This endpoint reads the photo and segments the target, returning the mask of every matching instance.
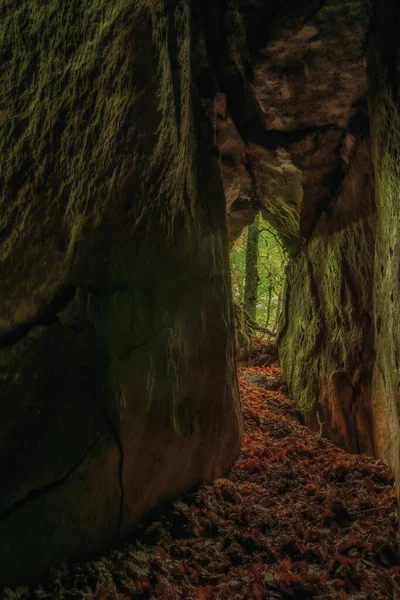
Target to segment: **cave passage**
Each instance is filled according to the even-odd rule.
[[[398,0],[93,0],[73,2],[50,0],[0,1],[0,600],[202,600],[398,600],[400,596],[400,554],[398,509],[400,497],[400,6]]]
[[[287,395],[287,389],[277,366],[264,367],[248,367],[238,370],[245,432],[240,456],[226,475],[196,489],[148,517],[139,525],[131,542],[89,561],[70,566],[63,565],[53,570],[51,577],[43,580],[40,587],[19,587],[18,595],[6,594],[5,600],[76,599],[132,599],[155,598],[165,600],[190,599],[213,600],[237,598],[257,600],[317,599],[348,600],[355,598],[386,600],[395,597],[400,575],[397,539],[398,524],[393,474],[385,464],[368,456],[346,453],[319,433],[314,433],[299,423],[299,412]]]

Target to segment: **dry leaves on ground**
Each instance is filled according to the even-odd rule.
[[[255,367],[241,370],[239,380],[246,431],[240,456],[229,474],[200,489],[164,510],[152,523],[140,527],[135,542],[96,560],[75,566],[69,573],[24,596],[36,599],[69,600],[81,598],[96,600],[157,598],[163,600],[193,599],[204,600],[252,599],[291,600],[386,600],[400,597],[400,566],[395,495],[392,474],[386,465],[369,457],[348,454],[326,440],[320,439],[296,420],[296,411],[287,397],[279,369]],[[256,376],[263,387],[252,384]]]

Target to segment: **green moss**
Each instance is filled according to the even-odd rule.
[[[285,314],[285,318],[291,321],[283,325],[286,329],[287,334],[280,338],[279,349],[284,376],[288,382],[293,396],[300,410],[304,413],[308,413],[316,399],[315,379],[318,372],[318,361],[315,354],[321,326],[320,319],[311,286],[312,279],[308,270],[307,263],[304,257],[299,257],[296,261],[292,261],[289,267],[286,294],[290,294],[289,290],[296,289],[296,297],[288,296],[286,301],[291,303],[291,315]]]
[[[372,148],[375,168],[377,216],[375,254],[375,274],[374,297],[376,337],[375,347],[376,357],[373,381],[374,407],[373,419],[376,430],[376,453],[392,466],[398,478],[400,471],[399,399],[400,365],[399,359],[400,339],[400,312],[398,299],[400,292],[399,275],[400,253],[399,241],[400,221],[400,163],[399,159],[400,115],[398,99],[400,86],[399,70],[400,56],[398,37],[398,26],[399,8],[396,2],[390,0],[376,4],[375,18],[369,37],[368,60],[370,84],[369,112],[371,127]]]
[[[353,200],[346,196],[347,190],[338,202],[335,217],[322,216],[311,239],[305,244],[297,257],[289,262],[285,320],[282,324],[279,342],[279,352],[284,376],[288,382],[293,397],[303,413],[309,412],[317,402],[321,400],[337,372],[344,373],[350,382],[358,382],[367,329],[365,318],[372,310],[372,276],[374,247],[373,222],[374,217],[371,205],[372,187],[368,196]],[[348,194],[358,187],[351,185]]]
[[[283,238],[289,240],[299,235],[299,225],[303,191],[301,181],[301,174],[291,162],[289,155],[281,157],[255,144],[250,144],[248,154],[248,160],[255,179],[257,197],[259,200],[264,219],[271,223]]]
[[[23,236],[37,237],[36,223],[40,220],[43,228],[50,225],[51,214],[57,213],[68,240],[68,255],[72,257],[85,228],[99,225],[106,210],[113,206],[113,210],[129,209],[134,226],[155,211],[170,233],[175,217],[185,211],[187,223],[196,219],[196,153],[192,117],[190,55],[190,1],[178,0],[171,9],[160,0],[119,0],[115,2],[86,0],[79,3],[63,3],[58,0],[4,1],[0,8],[1,35],[3,42],[3,64],[0,109],[0,172],[3,177],[0,228],[5,231],[0,256],[4,259]],[[153,106],[147,104],[151,95],[154,99]],[[129,145],[120,143],[122,139],[132,141]]]

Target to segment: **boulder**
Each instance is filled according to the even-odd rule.
[[[0,94],[7,113],[2,118],[0,249],[0,470],[2,485],[0,517],[0,587],[32,579],[58,560],[83,557],[130,533],[142,515],[154,507],[200,483],[223,475],[240,450],[241,423],[236,380],[223,190],[210,127],[202,107],[193,94],[190,65],[190,3],[186,0],[164,3],[157,0],[110,3],[106,0],[64,4],[62,11],[51,2],[4,2],[0,9],[4,67]]]

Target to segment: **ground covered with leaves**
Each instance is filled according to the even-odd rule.
[[[241,369],[239,378],[246,432],[241,455],[226,478],[219,479],[169,506],[151,522],[141,526],[133,543],[90,562],[79,564],[69,570],[54,571],[52,580],[33,591],[25,587],[9,594],[8,598],[43,600],[120,600],[154,598],[165,600],[192,599],[205,600],[252,599],[291,600],[295,599],[384,600],[400,598],[400,564],[397,515],[392,473],[386,465],[367,456],[350,455],[300,424],[296,411],[287,397],[279,369],[275,367]]]

